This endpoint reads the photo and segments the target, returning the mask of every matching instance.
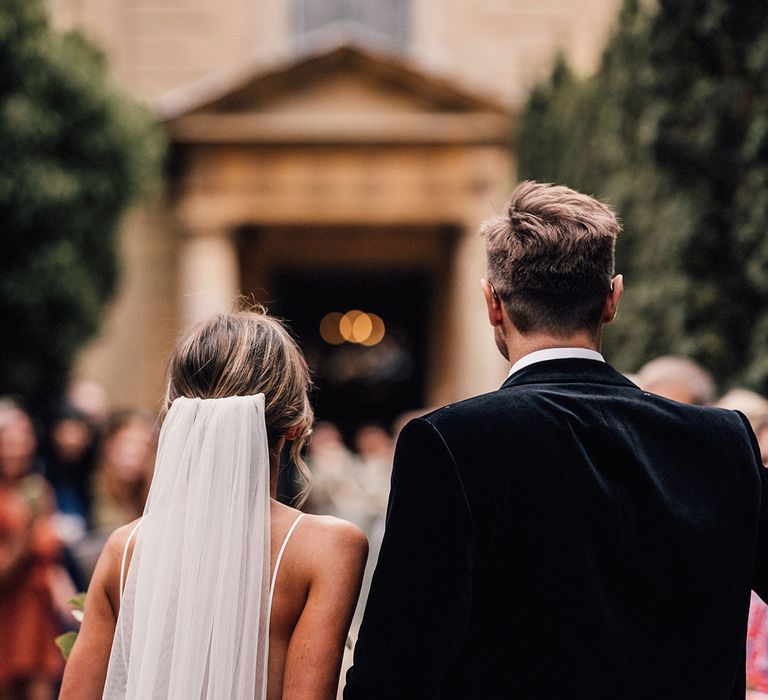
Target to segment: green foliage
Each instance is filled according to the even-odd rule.
[[[54,641],[56,645],[60,650],[65,660],[69,658],[73,647],[78,635],[75,631],[70,631],[57,636]]]
[[[585,98],[589,88],[586,82],[575,77],[561,54],[557,59],[550,83],[533,88],[518,134],[519,152],[519,172],[524,173],[536,173],[538,180],[553,181],[563,176],[565,171],[573,168],[575,152],[579,150],[577,141],[572,134],[574,127],[578,127],[583,110],[589,107],[589,101]]]
[[[79,634],[74,631],[69,631],[56,637],[54,641],[57,646],[61,651],[66,661],[70,655],[75,642]],[[85,608],[86,596],[86,592],[80,592],[67,602],[75,609],[71,613],[80,624],[83,618],[82,615]]]
[[[626,275],[627,291],[617,324],[606,335],[606,348],[616,364],[630,371],[657,354],[674,353],[692,356],[711,369],[722,383],[746,383],[765,392],[768,386],[768,195],[768,4],[746,0],[737,4],[722,0],[667,0],[649,10],[635,0],[625,0],[616,30],[607,45],[599,71],[587,80],[574,77],[560,60],[549,83],[533,91],[523,118],[519,141],[521,177],[561,182],[605,198],[621,212],[625,226],[617,248],[618,268]]]
[[[158,180],[164,147],[161,133],[146,109],[120,92],[109,81],[103,56],[78,33],[60,33],[51,29],[39,0],[5,0],[0,11],[0,218],[4,235],[0,268],[0,394],[16,394],[37,406],[62,388],[78,348],[97,331],[105,304],[115,290],[118,274],[116,249],[118,224],[126,207]]]
[[[78,592],[73,598],[68,601],[68,604],[72,606],[76,610],[81,612],[85,610],[86,592]]]

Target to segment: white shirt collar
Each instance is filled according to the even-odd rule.
[[[536,363],[550,360],[576,358],[579,359],[586,359],[604,362],[606,361],[599,352],[590,349],[577,347],[565,347],[563,348],[551,348],[539,350],[530,353],[517,360],[512,366],[508,375],[509,376],[530,365]]]

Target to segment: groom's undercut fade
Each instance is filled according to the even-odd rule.
[[[541,332],[566,337],[576,332],[597,329],[614,272],[615,242],[621,227],[615,212],[604,203],[566,187],[526,180],[515,189],[502,217],[486,221],[480,232],[486,239],[489,278],[516,328],[523,334]]]

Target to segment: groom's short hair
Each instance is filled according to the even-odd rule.
[[[615,212],[604,203],[566,187],[525,180],[515,189],[503,216],[488,221],[481,227],[481,233],[486,239],[489,278],[516,328],[522,333],[543,332],[565,336],[580,330],[597,328],[614,272],[615,241],[621,227]]]

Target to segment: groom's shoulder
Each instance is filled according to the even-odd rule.
[[[516,393],[514,400],[500,391],[493,391],[442,406],[422,415],[419,419],[429,424],[439,432],[448,431],[459,429],[464,430],[477,423],[485,424],[490,418],[502,416],[510,417],[526,411],[526,393],[524,389]]]
[[[728,435],[743,441],[751,432],[746,416],[737,411],[720,408],[682,404],[644,391],[633,385],[608,387],[591,386],[588,397],[582,397],[575,391],[568,402],[563,401],[563,392],[554,397],[551,392],[544,392],[541,385],[519,385],[489,392],[437,408],[421,416],[421,420],[429,424],[444,437],[459,434],[481,435],[503,424],[505,434],[527,432],[543,413],[572,412],[575,404],[580,412],[596,411],[604,419],[612,416],[619,421],[642,422],[646,420],[666,425],[686,425],[690,431],[724,437]],[[610,402],[614,409],[606,408]]]

